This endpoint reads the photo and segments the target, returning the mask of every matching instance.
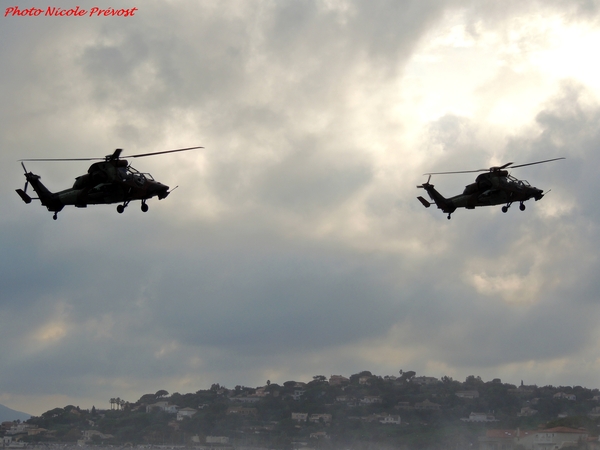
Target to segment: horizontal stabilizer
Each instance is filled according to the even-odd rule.
[[[431,205],[431,203],[421,196],[417,197],[417,199],[427,208],[429,208]]]
[[[21,189],[16,189],[16,191],[18,194],[26,204],[27,204],[31,203],[32,199],[32,198]]]

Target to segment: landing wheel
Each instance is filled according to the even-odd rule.
[[[448,214],[447,219],[450,220],[451,218],[451,214]]]
[[[124,212],[125,208],[125,206],[123,205],[118,205],[117,207],[117,211],[120,215],[121,214]]]
[[[523,211],[527,208],[526,207],[525,204],[521,203],[519,207],[520,210]]]
[[[53,216],[53,220],[57,220],[57,212],[55,212]]]
[[[142,202],[141,207],[142,212],[147,212],[149,208],[147,204]]]
[[[502,208],[502,212],[505,213],[508,211],[508,206],[503,206]]]

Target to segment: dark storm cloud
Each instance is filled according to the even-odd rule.
[[[183,281],[175,277],[164,281],[155,292],[159,299],[171,294],[174,300],[168,306],[156,304],[154,310],[165,322],[165,329],[171,330],[178,339],[197,345],[214,345],[250,354],[267,350],[278,353],[311,348],[315,345],[330,346],[378,334],[380,329],[388,328],[395,320],[397,310],[401,308],[402,300],[385,281],[390,275],[390,269],[380,262],[330,248],[317,248],[305,245],[303,248],[274,240],[249,248],[240,241],[238,247],[211,260],[193,263]],[[192,277],[197,281],[197,289],[190,291],[180,286],[188,286]],[[196,272],[200,266],[203,270]]]

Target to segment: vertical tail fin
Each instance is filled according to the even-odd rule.
[[[435,189],[433,185],[429,183],[431,176],[430,174],[427,182],[416,187],[425,189],[429,196],[433,201],[439,209],[448,214],[450,219],[450,214],[456,210],[456,206],[452,202],[447,199]],[[422,197],[417,197],[419,200],[425,207],[429,207],[432,204]]]
[[[28,186],[31,185],[32,189],[35,191],[42,205],[46,206],[48,210],[56,213],[60,211],[64,208],[64,205],[56,194],[47,189],[40,180],[40,176],[28,171],[22,161],[21,164],[24,170],[26,181],[24,189],[17,189],[16,191],[23,201],[28,204],[33,200],[27,193]]]

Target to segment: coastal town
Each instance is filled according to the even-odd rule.
[[[131,401],[116,397],[108,399],[106,405],[96,405],[87,410],[74,405],[58,407],[25,421],[3,422],[0,431],[4,448],[64,448],[69,446],[88,447],[92,446],[219,449],[283,449],[290,450],[313,449],[463,449],[502,450],[575,449],[600,450],[600,390],[577,386],[543,387],[521,383],[517,385],[503,383],[499,378],[484,382],[479,376],[470,376],[461,382],[448,377],[417,376],[414,371],[401,371],[395,376],[379,376],[366,371],[351,375],[316,375],[309,382],[287,381],[281,385],[267,381],[265,385],[253,388],[242,386],[228,388],[215,383],[208,389],[186,394],[171,393],[161,390]]]

